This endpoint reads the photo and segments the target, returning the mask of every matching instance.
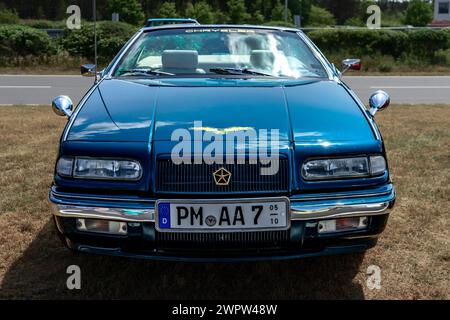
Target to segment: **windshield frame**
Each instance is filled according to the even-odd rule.
[[[113,78],[122,78],[114,76],[114,75],[125,57],[127,56],[135,43],[145,34],[166,29],[190,29],[194,28],[198,29],[213,28],[224,28],[243,29],[241,28],[274,31],[288,32],[296,34],[299,39],[310,51],[319,62],[325,71],[328,77],[328,80],[334,80],[334,74],[330,67],[330,64],[326,58],[301,30],[297,29],[289,28],[262,26],[240,25],[171,25],[162,25],[164,26],[153,27],[151,28],[147,27],[143,28],[137,32],[121,51],[117,57],[113,59],[114,64],[108,67],[108,72],[104,77]],[[190,74],[179,74],[172,76],[168,76],[160,75],[150,77],[154,78],[178,77],[189,78],[195,76]],[[209,78],[223,77],[225,75],[213,74],[205,74],[200,77]],[[244,75],[234,75],[231,77],[246,78],[261,78],[260,76]],[[280,77],[274,76],[269,79],[288,79],[297,80],[304,77],[297,78],[293,77]],[[316,77],[325,79],[325,77]]]

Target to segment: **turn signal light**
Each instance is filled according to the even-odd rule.
[[[328,220],[319,221],[318,226],[318,233],[345,232],[343,231],[359,230],[367,228],[368,224],[368,217],[352,217],[350,218],[342,218],[338,219]]]
[[[104,233],[116,235],[126,235],[128,230],[127,229],[127,223],[125,222],[111,221],[99,219],[85,219],[77,218],[76,223],[77,230],[87,232],[100,233]]]

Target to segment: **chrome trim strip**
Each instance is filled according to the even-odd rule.
[[[53,214],[56,216],[71,218],[81,218],[104,219],[109,219],[118,221],[133,222],[154,222],[154,209],[136,209],[116,208],[94,207],[70,205],[56,204],[52,204]]]
[[[324,200],[343,199],[362,198],[371,197],[382,196],[386,196],[392,193],[393,192],[393,188],[389,189],[389,190],[370,193],[368,193],[344,194],[346,193],[331,195],[323,195],[317,196],[295,197],[295,196],[290,198],[291,201],[312,201],[319,200],[317,201]]]
[[[150,203],[154,203],[156,199],[152,199],[130,198],[118,198],[103,196],[96,196],[98,195],[90,196],[86,195],[68,194],[62,193],[52,190],[50,195],[56,198],[63,198],[67,200],[79,200],[98,201],[127,202]]]
[[[290,221],[301,221],[323,219],[328,219],[358,216],[369,216],[387,214],[392,206],[395,197],[395,193],[391,200],[372,203],[356,204],[326,204],[304,205],[291,202]],[[155,209],[139,209],[113,208],[73,205],[53,204],[53,214],[60,217],[106,219],[131,222],[155,222]],[[227,199],[236,202],[252,201],[256,203],[259,201],[267,201],[267,198],[261,199],[253,198],[251,199]],[[180,201],[189,202],[189,199],[177,200],[173,199],[169,201]],[[210,199],[208,202],[215,201]]]
[[[74,111],[71,115],[69,119],[69,123],[67,124],[63,133],[63,137],[62,141],[64,142],[66,141],[72,126],[78,114],[84,105],[87,100],[91,95],[97,88],[104,78],[102,78],[89,89],[82,99],[78,104]]]
[[[105,77],[111,78],[112,75],[115,71],[117,64],[121,61],[122,57],[126,54],[132,45],[133,45],[143,32],[143,29],[141,29],[135,33],[134,36],[131,37],[128,43],[122,52],[120,56],[118,56],[114,63],[109,70],[108,74],[105,75]]]
[[[245,26],[245,28],[260,29],[277,30],[295,32],[312,52],[316,58],[317,58],[324,68],[328,76],[328,79],[334,81],[335,76],[334,76],[333,72],[325,60],[324,56],[319,52],[317,48],[311,45],[312,42],[301,30],[292,28],[271,27],[257,26]],[[115,70],[117,65],[125,54],[127,53],[130,47],[134,44],[141,34],[150,31],[155,31],[159,29],[167,29],[171,27],[165,26],[160,26],[158,27],[145,27],[139,30],[130,40],[131,40],[125,48],[120,56],[118,56],[115,62],[111,67],[105,77],[111,78],[111,77]],[[184,25],[174,25],[173,28],[204,28],[209,26],[201,25],[195,25],[189,26],[182,24]],[[219,25],[214,28],[228,27],[233,28],[237,28],[240,26],[228,25]]]
[[[315,195],[311,194],[310,196],[306,195],[298,194],[290,196],[290,200],[295,202],[306,201],[323,200],[342,199],[359,198],[368,197],[385,196],[391,194],[395,188],[390,183],[390,187],[384,191],[379,191],[363,193],[352,193],[350,192],[344,193],[322,194]],[[56,198],[62,198],[70,200],[78,200],[101,201],[133,202],[144,203],[154,203],[156,199],[149,198],[125,197],[121,196],[119,197],[112,197],[97,195],[89,195],[69,193],[64,193],[57,191],[55,186],[52,186],[50,194]]]
[[[325,56],[315,44],[307,35],[302,32],[296,32],[310,48],[315,54],[326,70],[329,76],[329,79],[343,85],[344,88],[350,95],[356,103],[369,123],[376,138],[376,140],[381,141],[381,137],[380,133],[375,124],[373,117],[368,116],[367,110],[364,104],[361,100],[351,88],[344,82],[342,78],[342,73],[339,77],[335,76],[333,71],[326,62],[329,62]]]
[[[141,29],[145,32],[156,30],[167,29],[176,29],[190,27],[188,28],[213,29],[226,28],[249,29],[253,29],[264,30],[264,29],[277,31],[275,30],[283,31],[302,32],[301,29],[291,27],[279,26],[272,26],[240,24],[164,24],[164,25],[149,27],[144,27]]]
[[[359,198],[368,197],[385,196],[390,194],[393,191],[388,191],[386,192],[381,192],[366,194],[345,195],[328,196],[320,197],[311,197],[299,198],[295,198],[295,200],[300,201],[318,201],[323,200],[344,199]],[[291,200],[293,200],[292,197]]]
[[[142,30],[140,30],[132,37],[131,38],[129,43],[126,48],[118,58],[115,63],[110,70],[108,74],[104,75],[100,80],[91,87],[82,99],[78,104],[73,113],[69,119],[69,122],[66,127],[64,132],[63,133],[63,137],[62,142],[67,141],[67,138],[71,128],[75,119],[87,100],[90,96],[99,86],[102,81],[106,78],[110,78],[111,73],[113,69],[117,64],[132,43],[134,43],[137,38],[142,32]]]
[[[335,78],[333,72],[329,66],[325,57],[323,54],[309,38],[302,31],[298,31],[297,34],[308,47],[314,55],[319,61],[322,65],[328,75],[328,79],[331,81],[335,81]]]
[[[376,140],[381,141],[381,135],[377,127],[373,118],[367,113],[368,109],[366,108],[364,104],[361,100],[351,88],[342,80],[339,80],[341,84],[354,100],[358,106],[371,127],[374,134],[376,138]]]
[[[291,205],[291,220],[296,220],[298,221],[324,218],[329,219],[346,217],[379,215],[388,213],[388,209],[391,205],[391,201],[383,201],[385,202],[361,204],[354,204],[350,205],[346,204],[338,205],[319,205],[299,206]]]

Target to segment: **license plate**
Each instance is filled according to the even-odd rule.
[[[221,200],[158,200],[156,203],[156,229],[161,232],[231,232],[246,231],[283,230],[288,229],[290,225],[289,214],[289,199],[284,197],[278,198],[251,199]]]

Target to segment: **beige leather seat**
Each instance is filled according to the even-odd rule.
[[[198,68],[198,52],[194,50],[164,50],[162,56],[162,66],[161,71],[171,73],[177,74],[196,73],[203,74],[206,72],[203,70]]]

